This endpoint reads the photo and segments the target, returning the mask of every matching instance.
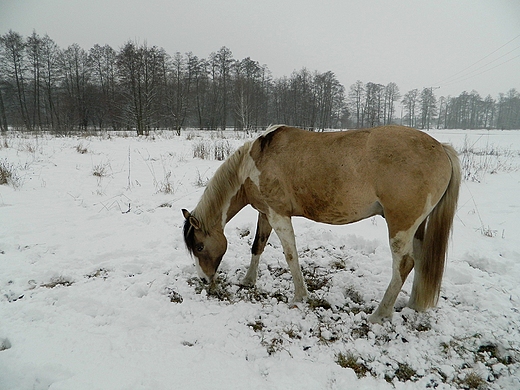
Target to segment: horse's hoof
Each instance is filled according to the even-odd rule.
[[[294,299],[288,303],[291,308],[296,308],[303,309],[306,305],[308,301],[308,296],[305,296],[301,297],[294,297]]]
[[[386,316],[381,315],[376,312],[368,316],[368,320],[370,323],[377,324],[381,324],[387,320],[391,320],[392,315],[384,315]]]
[[[374,313],[369,316],[368,317],[368,322],[375,324],[379,324],[382,323],[382,317],[374,314],[376,313]]]
[[[250,288],[254,287],[256,283],[256,281],[249,278],[245,278],[241,281],[240,286]]]

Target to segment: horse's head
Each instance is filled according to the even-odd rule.
[[[184,237],[186,246],[190,254],[194,255],[197,271],[199,276],[203,281],[210,282],[213,280],[223,256],[227,249],[227,241],[221,229],[215,229],[212,231],[207,231],[203,229],[198,219],[193,216],[187,210],[183,209],[182,211],[185,218],[184,229]]]

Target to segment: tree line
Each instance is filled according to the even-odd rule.
[[[128,40],[118,51],[107,45],[96,45],[87,51],[75,44],[62,50],[48,35],[41,36],[34,32],[27,38],[11,30],[0,37],[0,129],[45,130],[60,132],[91,129],[104,130],[133,129],[141,136],[153,129],[170,129],[179,133],[182,128],[221,129],[232,127],[245,130],[265,126],[272,123],[285,123],[305,128],[322,130],[328,128],[368,127],[392,123],[400,123],[423,128],[437,127],[448,128],[520,128],[520,94],[514,89],[494,100],[490,97],[483,99],[475,91],[458,96],[436,99],[432,89],[412,90],[402,96],[396,83],[385,85],[358,81],[351,86],[348,94],[333,72],[310,71],[305,68],[275,79],[267,67],[248,57],[241,60],[235,59],[230,49],[223,47],[206,58],[200,58],[191,53],[169,55],[164,49]]]
[[[520,129],[520,93],[515,89],[511,89],[506,93],[500,93],[497,100],[489,95],[483,99],[476,90],[469,93],[465,91],[458,96],[453,97],[449,96],[437,98],[434,93],[434,88],[413,89],[401,96],[399,89],[395,83],[390,83],[386,86],[372,83],[363,84],[360,80],[350,87],[347,99],[352,127],[363,128],[395,123],[402,124],[423,129],[439,128],[446,129]],[[395,113],[396,106],[401,112]]]

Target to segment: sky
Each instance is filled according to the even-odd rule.
[[[75,42],[87,50],[96,44],[108,44],[117,50],[129,40],[162,47],[170,54],[192,52],[203,59],[225,46],[231,50],[235,59],[250,58],[266,65],[275,77],[287,76],[304,67],[312,71],[332,71],[347,89],[358,80],[383,84],[395,81],[402,94],[414,88],[441,87],[435,90],[437,96],[457,95],[464,91],[476,90],[484,97],[489,94],[496,97],[512,88],[520,89],[520,0],[230,0],[0,0],[0,35],[12,30],[27,37],[34,31],[41,35],[47,34],[63,49]]]

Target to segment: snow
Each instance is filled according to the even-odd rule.
[[[408,389],[427,388],[450,389],[471,387],[471,377],[492,389],[520,389],[520,223],[520,170],[520,131],[435,131],[429,133],[443,142],[451,142],[458,150],[471,149],[464,157],[472,174],[463,182],[439,307],[420,314],[405,307],[411,286],[410,277],[398,298],[393,319],[381,325],[368,324],[367,315],[377,306],[389,282],[391,265],[385,221],[378,217],[345,226],[329,226],[294,217],[298,250],[311,295],[309,304],[294,309],[287,304],[294,291],[278,238],[273,234],[260,262],[258,286],[249,290],[238,286],[248,267],[257,214],[248,206],[225,227],[229,243],[221,268],[217,289],[208,291],[197,278],[193,263],[183,246],[181,208],[193,209],[219,161],[193,158],[193,146],[202,141],[211,146],[220,142],[215,133],[188,131],[177,137],[162,131],[143,139],[123,134],[76,137],[33,136],[11,133],[0,137],[0,161],[13,165],[13,183],[0,186],[0,389],[308,389]],[[340,356],[352,356],[355,364],[366,369],[364,376],[337,364]],[[223,133],[233,149],[245,142],[243,133]]]

